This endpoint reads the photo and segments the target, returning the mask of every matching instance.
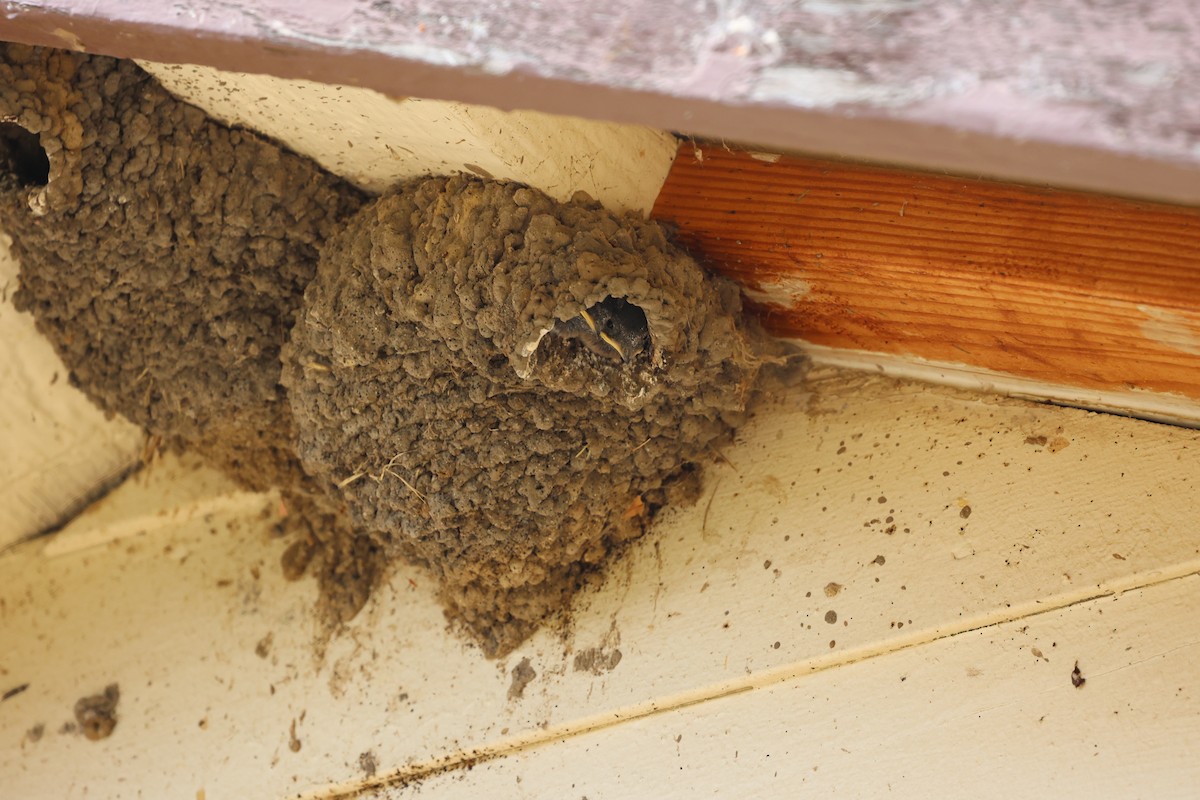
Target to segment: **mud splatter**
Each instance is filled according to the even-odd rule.
[[[511,670],[511,682],[507,694],[508,700],[513,701],[523,698],[525,690],[529,683],[536,678],[537,673],[531,666],[529,658],[525,657]]]
[[[588,672],[598,676],[611,671],[621,662],[623,656],[620,649],[605,650],[599,647],[592,647],[576,653],[573,663],[573,667],[576,672]]]
[[[117,724],[116,708],[120,697],[119,685],[114,683],[107,686],[102,693],[80,698],[74,706],[75,719],[84,736],[91,741],[98,741],[109,737],[113,732]]]
[[[30,685],[29,683],[24,683],[6,690],[0,697],[0,702],[6,701],[26,691]]]

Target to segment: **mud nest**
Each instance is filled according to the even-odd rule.
[[[584,197],[562,205],[524,186],[457,177],[414,181],[367,205],[359,192],[309,161],[249,132],[227,128],[174,98],[128,61],[0,44],[0,217],[21,267],[15,305],[32,313],[81,388],[101,409],[130,418],[169,446],[194,449],[250,489],[282,488],[294,539],[285,556],[284,571],[294,578],[319,554],[322,607],[329,622],[345,622],[361,608],[389,559],[406,558],[423,564],[439,578],[444,602],[491,656],[507,652],[554,612],[613,548],[641,533],[660,506],[694,491],[699,466],[742,419],[765,338],[742,323],[737,288],[705,274],[653,224],[609,213]]]
[[[379,571],[372,543],[354,539],[339,506],[309,481],[294,455],[295,432],[281,385],[279,354],[315,270],[320,246],[364,198],[357,190],[312,163],[248,131],[229,129],[172,96],[132,62],[0,43],[0,218],[20,265],[20,286],[13,298],[18,309],[29,311],[68,367],[71,381],[102,409],[137,422],[167,448],[196,450],[248,489],[281,488],[290,512],[282,528],[299,541],[292,556],[322,552],[320,579],[328,611],[339,620],[354,615]]]
[[[445,602],[492,655],[508,651],[571,595],[584,571],[599,563],[613,546],[638,535],[668,494],[713,455],[709,447],[740,423],[759,366],[758,335],[742,326],[737,287],[708,276],[687,255],[670,245],[658,225],[607,212],[583,196],[563,205],[528,187],[457,176],[412,182],[363,209],[327,245],[285,355],[284,379],[299,434],[298,452],[307,470],[344,498],[357,524],[392,550],[408,551],[438,574]]]
[[[0,45],[0,167],[0,214],[20,265],[20,286],[13,299],[18,309],[30,311],[69,369],[72,382],[105,410],[122,414],[167,442],[198,449],[253,489],[296,481],[290,414],[279,384],[279,353],[316,266],[319,246],[363,200],[357,191],[303,159],[247,131],[229,129],[173,97],[131,62],[14,45]]]

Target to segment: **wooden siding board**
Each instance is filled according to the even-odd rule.
[[[746,286],[750,306],[772,332],[818,345],[966,364],[1052,383],[1106,390],[1149,390],[1200,398],[1200,209],[786,156],[772,161],[720,147],[687,145],[681,149],[652,215],[676,228],[681,240],[715,269]]]

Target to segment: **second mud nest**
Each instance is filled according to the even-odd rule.
[[[67,367],[71,382],[107,413],[118,413],[140,425],[165,448],[194,450],[250,490],[280,489],[290,513],[281,527],[301,543],[292,553],[321,553],[319,576],[325,613],[336,622],[349,618],[360,608],[380,569],[371,541],[354,537],[338,504],[312,483],[295,458],[292,419],[280,382],[280,348],[290,333],[323,243],[365,199],[360,192],[312,162],[250,132],[228,128],[176,98],[130,61],[0,43],[0,222],[21,265],[14,306],[30,312]]]
[[[362,210],[326,245],[284,359],[283,379],[299,433],[298,453],[306,469],[344,498],[357,524],[395,552],[409,553],[438,573],[445,601],[492,655],[508,651],[553,610],[562,608],[584,572],[600,562],[612,547],[637,535],[673,490],[688,492],[697,463],[712,459],[710,446],[740,423],[759,366],[757,333],[742,326],[737,287],[708,276],[652,223],[611,214],[584,196],[564,205],[521,185],[454,177],[411,182]]]

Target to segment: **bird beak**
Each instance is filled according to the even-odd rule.
[[[602,332],[599,332],[599,337],[616,351],[623,360],[625,359],[625,352],[619,343],[606,333]]]
[[[595,322],[587,310],[581,310],[579,315],[588,326],[590,330],[594,333],[598,332]],[[601,333],[600,336],[604,337],[605,335]]]

